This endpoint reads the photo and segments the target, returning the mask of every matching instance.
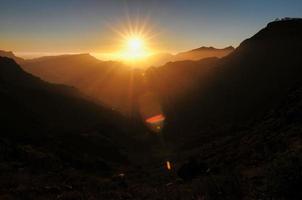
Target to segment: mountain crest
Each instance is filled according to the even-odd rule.
[[[12,51],[8,51],[0,50],[0,56],[3,57],[7,57],[13,59],[18,63],[20,63],[24,61],[24,59],[16,56],[15,55]]]
[[[268,23],[268,24],[265,28],[261,30],[255,35],[250,39],[267,39],[286,38],[290,39],[295,38],[300,38],[302,34],[302,19],[300,18],[290,18],[286,20],[275,21]]]
[[[221,49],[220,48],[216,48],[211,46],[210,47],[202,46],[202,47],[191,50],[191,52],[198,51],[211,51],[209,50],[213,51],[215,50],[217,51],[222,50],[226,50],[233,51],[235,48],[233,46],[229,46]]]

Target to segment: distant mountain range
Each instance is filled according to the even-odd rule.
[[[148,58],[146,62],[138,62],[138,65],[142,64],[142,66],[136,66],[138,68],[147,68],[153,66],[160,66],[165,64],[169,62],[181,61],[186,60],[200,60],[204,58],[213,57],[221,58],[227,55],[233,51],[235,50],[235,48],[231,46],[224,48],[220,49],[212,47],[207,47],[203,46],[195,49],[183,52],[178,53],[174,55],[169,53],[159,53],[152,55]],[[71,58],[84,57],[84,55],[88,56],[90,54],[79,54],[65,55],[51,56],[47,56],[31,59],[24,59],[20,57],[15,56],[13,52],[11,51],[6,51],[0,50],[0,56],[7,57],[14,59],[16,62],[20,64],[26,62],[24,63],[29,63],[44,62],[48,60],[50,61],[54,59],[66,58],[70,57]]]
[[[210,57],[215,57],[220,58],[225,56],[232,52],[235,48],[231,46],[222,49],[218,49],[213,47],[202,47],[188,51],[179,53],[175,55],[170,54],[166,53],[156,54],[152,56],[148,59],[150,63],[150,66],[160,66],[165,64],[169,62],[182,61],[186,60],[190,60],[194,61],[199,60]]]
[[[49,82],[69,85],[78,89],[82,92],[92,97],[106,105],[120,111],[125,114],[131,113],[133,109],[133,94],[129,94],[129,90],[137,90],[137,88],[131,88],[131,81],[139,82],[141,79],[142,70],[138,69],[133,70],[129,67],[119,62],[113,61],[101,61],[88,54],[65,55],[57,56],[49,56],[27,60],[17,57],[11,52],[0,51],[0,55],[11,58],[21,65],[24,70]],[[177,60],[198,60],[207,57],[222,57],[233,51],[234,47],[228,47],[224,49],[216,49],[212,47],[202,47],[190,51],[181,53],[174,56],[167,54],[165,54],[170,56],[156,55],[147,61],[153,64],[157,63],[157,64],[169,62]]]

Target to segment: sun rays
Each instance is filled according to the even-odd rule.
[[[124,21],[119,23],[110,23],[109,26],[113,33],[115,33],[111,36],[116,38],[114,40],[116,44],[116,48],[115,51],[111,53],[111,57],[117,60],[120,60],[128,64],[140,62],[146,60],[150,55],[154,54],[155,50],[153,47],[154,45],[154,39],[156,35],[154,30],[154,26],[149,22],[148,17],[142,18],[137,17],[133,19],[127,15]]]

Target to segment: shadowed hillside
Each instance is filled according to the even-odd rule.
[[[298,188],[302,181],[301,172],[301,125],[301,60],[300,51],[302,47],[302,19],[294,19],[274,22],[270,23],[253,37],[244,41],[233,53],[221,59],[205,60],[194,62],[187,61],[171,63],[160,68],[150,70],[147,74],[150,84],[160,97],[166,116],[165,126],[163,133],[168,144],[172,145],[174,150],[170,157],[174,160],[179,176],[190,181],[187,185],[198,198],[215,199],[271,199],[300,199],[302,195]],[[185,187],[174,183],[177,191],[181,188],[185,191]],[[187,88],[180,93],[176,88],[183,88]],[[184,192],[182,198],[188,198]]]
[[[301,67],[300,50],[302,46],[302,20],[291,20],[287,21],[273,22],[254,36],[249,39],[244,41],[233,53],[223,58],[211,62],[204,60],[193,62],[188,61],[172,63],[152,71],[149,76],[150,82],[155,91],[158,91],[164,105],[167,115],[168,125],[171,130],[177,129],[176,132],[180,132],[179,126],[183,126],[183,135],[190,129],[196,129],[192,132],[197,132],[204,126],[231,126],[235,124],[242,125],[247,122],[261,116],[267,111],[273,108],[284,99],[291,87],[300,81],[302,72]],[[187,84],[190,90],[181,89]],[[180,99],[179,101],[174,104],[174,99]],[[180,95],[178,89],[182,91]],[[201,76],[207,78],[199,78]]]
[[[109,163],[123,163],[127,162],[127,156],[122,154],[123,143],[133,142],[131,131],[131,127],[127,125],[127,121],[118,114],[109,109],[98,106],[90,101],[74,89],[66,86],[50,84],[39,79],[23,71],[12,59],[0,57],[0,94],[1,104],[3,107],[0,115],[1,121],[1,131],[0,140],[3,141],[3,156],[9,159],[18,159],[18,156],[6,155],[6,146],[4,145],[10,145],[22,151],[22,148],[28,148],[35,153],[40,154],[48,162],[52,162],[49,156],[53,157],[59,165],[68,166],[75,168],[91,170],[98,167],[99,164],[105,166]],[[109,164],[105,169],[104,173],[108,173],[114,165]],[[25,167],[33,161],[27,161],[25,157],[20,157],[23,159]],[[40,169],[47,170],[47,164]],[[28,156],[36,156],[30,154],[32,152],[24,152],[29,154]]]
[[[118,62],[110,61],[100,61],[88,54],[78,54],[76,55],[68,55],[44,57],[25,61],[22,66],[25,70],[49,82],[69,85],[78,89],[83,93],[89,96],[115,110],[117,110],[125,114],[129,114],[132,105],[131,98],[132,83],[135,71]]]

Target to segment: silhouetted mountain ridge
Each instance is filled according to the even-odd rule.
[[[16,56],[14,54],[12,51],[6,51],[0,50],[0,56],[5,57],[11,58],[15,60],[16,62],[20,64],[21,63],[25,60],[24,59]]]
[[[164,65],[169,62],[174,62],[188,60],[194,60],[192,61],[200,60],[205,58],[214,57],[220,58],[225,56],[234,51],[234,47],[231,46],[220,49],[213,47],[207,47],[203,46],[198,48],[183,52],[178,53],[174,55],[165,53],[156,54],[152,56],[149,59],[151,64],[148,66],[153,66],[158,67]]]
[[[80,54],[67,54],[51,56],[46,56],[30,59],[26,60],[26,63],[32,63],[43,62],[49,60],[60,60],[64,59],[67,60],[71,59],[79,60],[92,61],[97,62],[98,60],[94,57],[92,56],[88,53],[82,53]]]
[[[210,64],[203,61],[178,62],[159,68],[153,72],[150,78],[150,84],[158,94],[162,100],[167,116],[167,132],[171,132],[171,136],[175,138],[175,132],[185,135],[193,128],[192,132],[197,132],[201,129],[200,122],[205,126],[231,126],[252,120],[261,116],[281,102],[286,96],[289,90],[301,79],[302,71],[301,66],[300,51],[302,47],[302,39],[301,35],[302,27],[301,20],[289,21],[273,22],[259,32],[254,36],[242,42],[239,47],[227,56],[215,61]],[[183,85],[187,85],[188,91],[182,89]],[[173,104],[173,99],[179,99],[178,103]],[[175,84],[175,87],[170,87],[171,84]],[[179,93],[178,89],[184,92]],[[175,74],[172,76],[167,74]],[[183,84],[186,82],[190,84]]]
[[[127,125],[128,121],[114,111],[97,105],[71,87],[55,84],[48,83],[25,72],[16,64],[14,60],[4,57],[0,57],[0,102],[3,107],[0,117],[2,122],[0,128],[1,129],[0,140],[4,140],[17,146],[22,146],[27,145],[35,151],[38,149],[46,154],[53,154],[62,164],[70,165],[76,168],[83,169],[95,168],[103,162],[103,166],[111,162],[116,163],[128,162],[125,156],[121,154],[122,141],[135,141],[131,139],[131,127]],[[101,170],[110,170],[111,164],[110,165]],[[48,167],[44,165],[43,169]],[[97,164],[101,159],[101,163]]]
[[[129,67],[119,62],[113,61],[101,61],[88,54],[78,54],[76,55],[52,56],[29,60],[22,64],[23,69],[49,82],[64,84],[75,87],[87,95],[114,109],[122,111],[124,114],[128,112],[130,103],[128,94],[130,92],[125,88],[129,86],[131,78],[135,72]]]
[[[235,48],[231,46],[230,46],[220,49],[210,46],[211,47],[202,46],[202,47],[191,50],[188,52],[192,51],[190,52],[194,51],[198,51],[209,50],[219,50],[217,51],[222,50],[227,50],[231,51],[235,50]]]

